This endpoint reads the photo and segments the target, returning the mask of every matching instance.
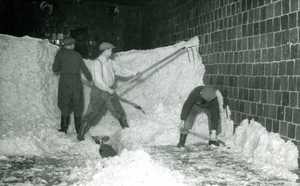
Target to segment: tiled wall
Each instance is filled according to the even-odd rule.
[[[170,0],[158,6],[153,17],[155,17],[153,25],[154,31],[152,35],[152,47],[171,43],[197,35],[200,39],[200,50],[206,69],[205,80],[207,84],[217,85],[228,96],[234,122],[238,123],[245,118],[254,118],[261,123],[270,131],[279,132],[284,139],[292,139],[299,147],[300,137],[300,47],[299,41],[300,33],[300,0],[294,0],[181,0]]]

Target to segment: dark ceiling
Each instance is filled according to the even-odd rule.
[[[147,6],[153,4],[155,0],[63,0],[70,3],[77,3],[94,2],[109,4],[116,5],[135,6]]]

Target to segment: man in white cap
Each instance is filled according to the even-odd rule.
[[[190,129],[192,129],[196,116],[201,112],[207,113],[210,139],[209,140],[209,145],[213,144],[214,145],[218,146],[219,144],[217,139],[217,135],[221,132],[220,121],[220,109],[219,104],[216,92],[219,91],[215,88],[210,86],[198,86],[192,91],[187,99],[184,104],[181,113],[180,117],[184,124],[184,125],[181,129],[180,134],[180,138],[177,147],[184,147],[185,145],[186,139]]]
[[[106,42],[102,42],[99,47],[101,53],[99,57],[95,61],[92,72],[94,83],[94,85],[91,90],[90,99],[90,103],[86,114],[83,119],[82,126],[80,130],[80,134],[78,136],[78,141],[84,140],[84,134],[88,131],[90,127],[96,125],[106,113],[109,110],[114,117],[118,120],[123,130],[124,129],[129,127],[127,120],[126,114],[120,102],[119,98],[114,89],[114,86],[116,81],[116,77],[123,77],[122,80],[127,80],[140,77],[140,73],[135,74],[125,69],[121,68],[111,59],[112,51],[115,47],[113,44]]]

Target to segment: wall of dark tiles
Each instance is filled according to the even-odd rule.
[[[300,47],[299,39],[300,35],[300,0],[179,0],[170,0],[157,7],[155,11],[153,25],[155,32],[151,35],[152,47],[169,44],[198,35],[200,40],[200,51],[206,68],[205,83],[217,86],[227,95],[232,112],[232,119],[238,124],[243,118],[253,118],[261,123],[269,131],[278,132],[285,139],[292,139],[299,147],[300,137]]]

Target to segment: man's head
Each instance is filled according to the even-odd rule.
[[[74,49],[75,47],[75,39],[74,39],[70,37],[69,38],[65,38],[63,42],[64,42],[64,47],[68,49]]]
[[[112,53],[112,50],[116,47],[112,44],[107,42],[102,42],[99,46],[99,51],[102,53],[100,54],[108,58],[111,57]]]
[[[207,101],[210,101],[216,97],[216,88],[215,88],[211,86],[205,86],[200,93],[203,98]]]

